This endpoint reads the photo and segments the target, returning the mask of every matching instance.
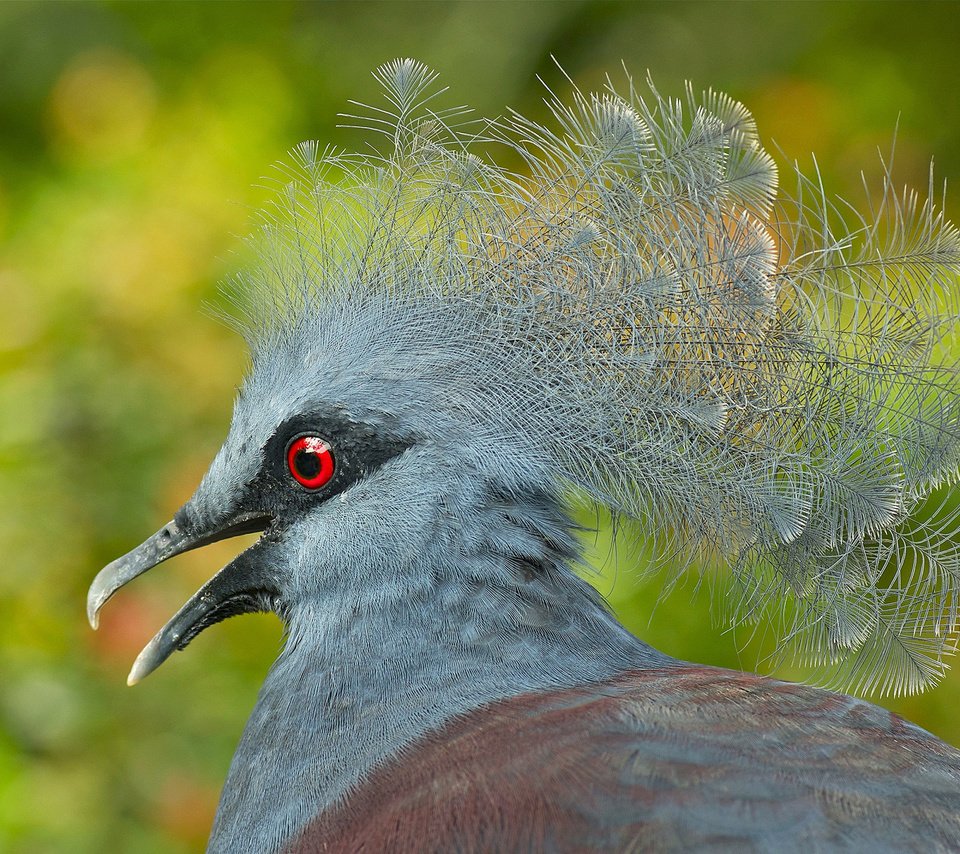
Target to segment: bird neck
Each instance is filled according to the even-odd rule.
[[[430,547],[406,565],[393,567],[393,581],[350,590],[331,585],[288,615],[288,642],[266,680],[233,761],[221,801],[210,850],[235,850],[263,837],[263,851],[274,850],[318,813],[334,804],[376,764],[453,717],[490,702],[530,691],[555,689],[606,679],[630,668],[661,666],[670,660],[627,633],[611,615],[598,595],[571,568],[578,555],[571,522],[557,503],[541,495],[510,501],[492,495],[479,512],[456,518],[433,538]]]

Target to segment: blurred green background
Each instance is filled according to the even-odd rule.
[[[134,691],[124,687],[125,673],[142,645],[194,590],[239,549],[235,541],[183,556],[137,582],[106,609],[100,633],[91,633],[84,619],[85,589],[98,568],[160,527],[192,491],[225,431],[245,359],[241,341],[200,309],[232,267],[231,255],[265,192],[255,186],[270,164],[305,137],[356,147],[363,136],[334,127],[349,98],[375,98],[374,66],[397,56],[414,55],[440,71],[454,101],[497,115],[507,105],[542,116],[537,73],[557,84],[551,53],[585,89],[597,85],[624,60],[638,77],[649,69],[662,90],[679,93],[684,80],[725,90],[754,109],[764,139],[807,165],[814,150],[830,188],[861,201],[860,170],[879,174],[878,147],[888,152],[897,125],[897,178],[923,188],[934,156],[939,177],[960,177],[960,105],[955,87],[960,18],[955,4],[552,3],[7,3],[0,5],[0,671],[0,850],[180,852],[202,850],[228,762],[264,673],[280,646],[280,624],[272,617],[247,617],[216,626]],[[654,611],[655,590],[621,565],[612,598],[626,620],[646,639],[678,657],[736,667],[763,668],[764,647],[713,627],[709,596],[684,586]],[[888,705],[960,745],[960,677],[952,673],[937,691]],[[950,215],[960,220],[956,193]]]

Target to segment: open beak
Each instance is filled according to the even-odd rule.
[[[273,609],[277,592],[268,563],[264,559],[263,537],[210,579],[153,638],[136,659],[127,681],[132,686],[162,664],[173,651],[182,649],[206,627],[236,614]],[[268,530],[274,518],[265,513],[246,512],[234,516],[212,530],[200,531],[184,531],[174,519],[136,548],[111,563],[98,573],[90,587],[87,599],[87,614],[92,628],[98,628],[100,610],[116,591],[135,578],[165,560],[188,551],[226,538]]]

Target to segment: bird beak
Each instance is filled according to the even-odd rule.
[[[135,684],[155,669],[175,650],[184,648],[202,629],[232,614],[261,609],[252,606],[262,603],[255,600],[272,594],[271,586],[265,579],[257,542],[222,569],[193,596],[150,642],[138,657],[128,678],[128,684]],[[165,560],[193,549],[234,536],[265,531],[274,520],[271,515],[256,512],[239,514],[212,530],[200,531],[184,531],[174,519],[133,550],[112,562],[98,573],[88,591],[86,614],[93,629],[98,628],[100,610],[116,591],[135,578]]]

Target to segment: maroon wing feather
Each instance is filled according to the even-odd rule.
[[[288,849],[292,852],[369,851],[627,851],[711,849],[716,850],[960,850],[960,753],[927,733],[878,707],[843,695],[704,666],[630,672],[607,683],[512,698],[470,713],[433,733],[376,770],[339,806],[316,817]]]

